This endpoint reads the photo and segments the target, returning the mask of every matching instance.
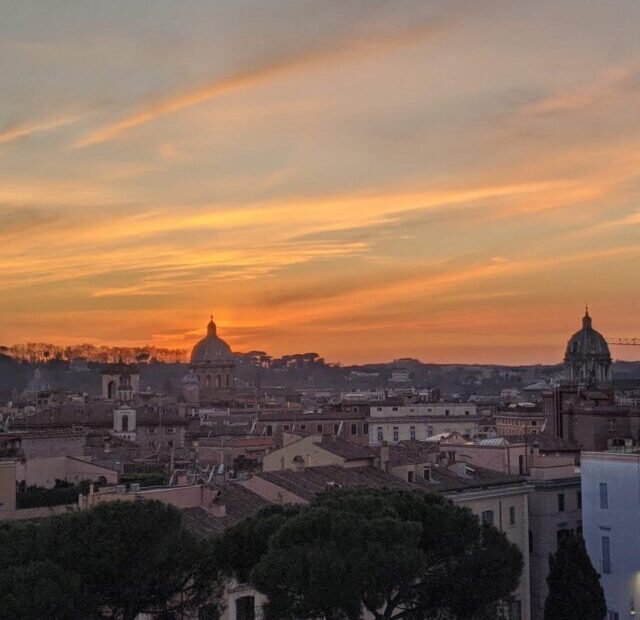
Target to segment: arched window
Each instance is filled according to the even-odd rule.
[[[230,387],[230,376],[228,373],[226,376],[226,387]]]
[[[129,429],[129,422],[128,417],[127,415],[123,415],[121,420],[121,424],[122,432],[127,432]]]
[[[205,383],[207,388],[210,388],[211,386],[211,379],[210,375],[207,375],[206,378]]]
[[[107,398],[112,401],[115,397],[115,393],[116,389],[115,381],[111,380],[113,381],[108,382],[107,387]]]
[[[219,374],[217,375],[216,376],[216,387],[219,388],[221,387],[222,383],[221,379],[221,375]]]

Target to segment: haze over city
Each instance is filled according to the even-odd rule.
[[[199,339],[211,312],[233,351],[264,350],[274,355],[315,350],[329,361],[370,362],[408,356],[436,362],[553,363],[561,361],[568,336],[578,329],[587,302],[596,328],[607,337],[638,337],[640,306],[640,125],[637,121],[640,98],[640,4],[632,0],[603,3],[578,1],[521,3],[458,1],[439,3],[405,0],[177,2],[29,2],[4,0],[0,4],[0,344],[34,341],[189,348]],[[634,359],[636,347],[612,348],[613,357]]]

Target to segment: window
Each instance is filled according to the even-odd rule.
[[[608,509],[608,488],[607,483],[600,483],[599,485],[600,505],[600,509]]]
[[[522,608],[521,601],[513,599],[508,599],[510,600],[505,600],[503,609],[502,614],[500,617],[506,620],[522,620]]]
[[[398,411],[398,407],[392,407],[392,411]]]
[[[469,414],[470,416],[470,412],[469,410],[465,410],[464,414],[468,416]]]
[[[287,424],[285,424],[283,428],[284,428],[285,431],[289,431],[290,430],[290,426]]]
[[[578,491],[577,494],[577,507],[578,509],[582,509],[582,495],[581,491]]]
[[[267,425],[266,428],[266,435],[268,436],[272,436],[272,427],[271,425]]]
[[[369,431],[369,427],[367,423],[363,424],[363,434],[368,435]]]
[[[445,415],[448,416],[450,415],[450,411],[449,409],[445,409]]]
[[[454,451],[448,451],[447,455],[450,462],[453,463],[456,461],[456,452]]]
[[[414,482],[414,472],[412,471],[408,471],[408,482]]]
[[[377,427],[377,439],[379,442],[383,441],[383,431],[382,427]]]
[[[393,440],[394,442],[398,442],[399,440],[399,431],[398,427],[393,427]]]
[[[357,433],[357,424],[351,424],[351,435],[356,435]]]
[[[334,424],[333,431],[336,436],[339,432],[339,429],[340,425],[338,424]]]
[[[610,546],[610,538],[607,536],[602,536],[601,540],[602,554],[602,574],[611,574],[611,569]]]
[[[567,528],[567,523],[561,523],[560,525],[559,523],[559,528],[556,535],[557,539],[557,546],[559,547],[561,542],[567,535],[571,534],[571,530]]]
[[[253,596],[244,596],[239,598],[235,600],[236,612],[236,620],[255,620],[255,601]]]
[[[519,455],[518,459],[519,465],[519,471],[520,475],[526,474],[525,473],[525,468],[524,455]]]
[[[431,481],[432,480],[431,475],[431,469],[429,468],[424,468],[423,472],[423,476],[424,480],[429,481]]]
[[[610,611],[608,611],[607,616],[607,620],[619,620],[619,616],[618,612]]]
[[[433,426],[428,426],[427,429],[427,437],[429,437],[433,436],[434,432]]]
[[[321,424],[317,424],[316,429],[318,433],[322,433],[323,431],[323,425]]]
[[[529,546],[529,552],[532,553],[533,553],[533,534],[531,530],[529,530],[528,540]]]
[[[616,429],[616,420],[614,419],[610,419],[608,422],[609,427],[609,431],[615,431]]]
[[[416,431],[415,426],[411,426],[410,429],[410,439],[411,441],[415,441],[416,439]]]
[[[509,525],[515,525],[516,521],[516,510],[515,506],[511,506],[510,508],[509,506]]]
[[[494,511],[492,510],[486,510],[488,511],[483,511],[481,514],[481,519],[483,523],[487,523],[488,524],[493,525],[494,521]]]
[[[377,411],[382,411],[382,407],[377,407]]]
[[[306,424],[301,424],[300,428],[302,429],[300,430],[306,430]]]
[[[565,510],[565,496],[562,492],[560,495],[559,493],[557,497],[558,499],[558,511],[560,512],[564,512]]]
[[[531,424],[531,426],[536,426],[537,424],[537,422],[536,421],[532,421]]]

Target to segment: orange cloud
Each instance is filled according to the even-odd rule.
[[[0,131],[0,144],[7,143],[39,133],[50,131],[57,128],[77,122],[87,115],[76,115],[64,116],[46,120],[32,122],[25,124],[18,124]]]
[[[577,111],[590,105],[607,94],[612,92],[631,78],[638,70],[638,63],[634,62],[626,66],[609,68],[594,82],[578,85],[568,89],[564,89],[525,107],[522,111],[525,115],[539,115]]]
[[[78,149],[113,140],[125,134],[130,130],[150,122],[162,116],[185,109],[264,82],[272,78],[332,62],[339,61],[343,62],[389,51],[402,46],[421,41],[437,32],[439,28],[431,24],[418,26],[399,32],[381,34],[374,38],[357,38],[328,44],[325,48],[305,51],[297,55],[268,59],[248,68],[188,91],[149,102],[136,111],[91,132],[82,138],[75,145]]]

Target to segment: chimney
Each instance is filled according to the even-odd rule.
[[[389,468],[389,446],[386,441],[383,441],[380,446],[379,454],[380,456],[380,469],[387,472]]]
[[[214,516],[219,517],[225,517],[226,515],[226,505],[222,503],[218,503],[214,502],[211,507],[211,512]]]

